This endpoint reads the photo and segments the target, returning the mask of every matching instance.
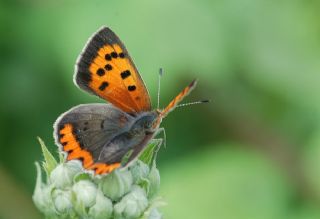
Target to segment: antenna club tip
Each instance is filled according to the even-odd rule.
[[[195,79],[189,84],[189,87],[194,87],[197,83],[197,81],[199,80]]]
[[[208,103],[212,101],[210,100],[203,100],[200,102],[204,103]]]
[[[161,66],[159,69],[159,75],[162,76],[163,74],[163,68]]]

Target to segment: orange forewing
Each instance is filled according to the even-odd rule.
[[[106,45],[99,50],[97,56],[90,65],[89,70],[92,75],[92,80],[89,84],[90,88],[96,92],[98,96],[102,97],[121,109],[126,112],[135,112],[146,111],[150,110],[150,103],[148,94],[144,85],[135,68],[131,64],[128,58],[120,58],[118,54],[124,54],[122,50],[119,45]],[[118,58],[113,58],[109,61],[105,59],[105,56],[112,54],[117,54]],[[97,73],[99,69],[103,69],[105,73],[101,76]],[[108,83],[106,87],[101,87],[104,83]],[[128,88],[131,87],[136,89],[132,90]]]
[[[146,111],[150,111],[151,107],[150,98],[147,90],[139,74],[122,42],[119,39],[110,29],[105,27],[99,31],[90,39],[77,64],[78,68],[76,74],[76,81],[79,86],[84,89],[89,88],[89,91],[108,101],[125,112],[132,113]]]

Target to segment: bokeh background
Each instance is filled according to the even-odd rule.
[[[1,0],[0,5],[0,199],[0,219],[33,219],[42,218],[33,205],[31,197],[35,183],[36,172],[34,162],[42,159],[41,152],[36,136],[41,136],[52,152],[57,151],[52,135],[52,125],[58,116],[73,106],[83,103],[104,102],[99,99],[81,91],[73,84],[72,78],[76,58],[90,35],[103,25],[111,27],[125,43],[149,89],[155,107],[158,72],[159,66],[166,70],[162,80],[161,106],[165,106],[178,92],[194,78],[199,78],[198,87],[187,100],[212,99],[211,103],[177,109],[163,121],[167,136],[167,147],[162,149],[157,161],[162,175],[161,194],[168,204],[162,211],[165,218],[188,219],[200,218],[241,219],[320,219],[320,12],[320,2],[316,0],[127,0],[120,1],[112,0],[50,0],[8,1]]]

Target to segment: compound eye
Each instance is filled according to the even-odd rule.
[[[148,122],[144,122],[144,128],[147,128],[145,129],[150,128],[150,124]]]

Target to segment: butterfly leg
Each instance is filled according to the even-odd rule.
[[[163,133],[163,142],[165,149],[166,147],[166,133],[164,128],[162,127],[158,128],[158,129],[155,134],[154,136],[156,136],[160,134],[162,131]]]
[[[154,153],[153,158],[153,160],[156,160],[158,151],[159,151],[162,144],[164,140],[161,138],[157,138],[159,139],[153,139],[149,142],[152,144],[156,144]]]

